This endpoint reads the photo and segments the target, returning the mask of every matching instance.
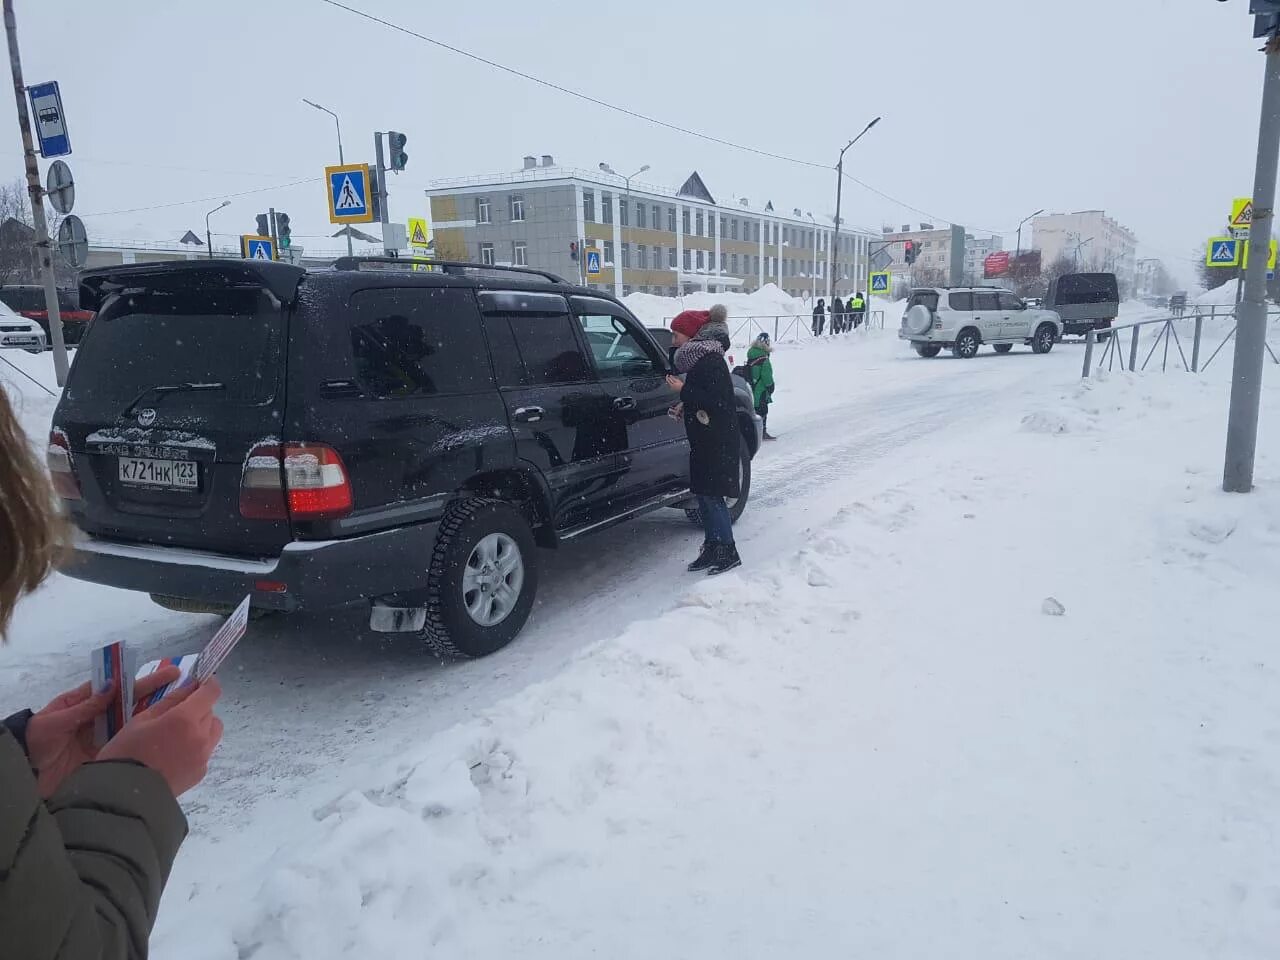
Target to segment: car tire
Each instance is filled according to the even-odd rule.
[[[1038,327],[1032,340],[1032,349],[1035,354],[1049,354],[1057,338],[1057,331],[1052,323],[1043,323]]]
[[[731,522],[736,523],[744,513],[747,505],[750,493],[752,460],[749,447],[745,439],[740,437],[740,449],[739,466],[740,472],[740,496],[736,498],[727,498]],[[685,515],[692,524],[701,525],[702,521],[701,511],[697,508],[685,508]]]
[[[953,355],[958,358],[965,359],[972,359],[978,354],[981,343],[981,339],[977,330],[971,327],[960,331],[952,348]]]
[[[997,354],[1008,354],[1012,349],[1014,344],[1009,344],[996,344],[993,348]]]
[[[435,654],[443,659],[477,658],[492,654],[512,641],[521,631],[531,611],[537,588],[536,543],[527,519],[514,504],[475,496],[450,502],[438,529],[427,575],[427,598],[424,640]],[[496,592],[503,583],[515,596],[504,604]],[[508,570],[495,561],[509,562],[513,556],[515,565]]]
[[[920,357],[928,359],[937,357],[941,351],[942,347],[938,344],[921,344],[919,343],[914,345],[914,349]]]

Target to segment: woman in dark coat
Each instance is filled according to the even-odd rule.
[[[729,340],[726,308],[719,304],[710,311],[684,311],[672,322],[676,369],[681,376],[668,376],[668,384],[680,394],[680,402],[673,410],[684,419],[690,447],[690,491],[696,496],[706,538],[699,556],[688,568],[690,572],[705,570],[713,576],[742,565],[734,540],[729,510],[724,498],[740,496],[740,446],[732,381],[725,357],[726,344]]]

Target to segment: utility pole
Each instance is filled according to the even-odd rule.
[[[375,161],[377,177],[377,188],[379,200],[379,221],[383,225],[384,249],[384,254],[389,257],[397,257],[397,252],[385,246],[387,233],[385,226],[389,223],[387,185],[387,173],[385,164],[382,132],[375,132]]]
[[[32,133],[17,37],[16,19],[13,0],[3,0],[4,19],[19,123],[23,147],[27,185],[31,204],[34,235],[34,255],[33,260],[37,283],[43,283],[49,329],[52,344],[56,380],[59,386],[65,386],[69,366],[63,334],[56,284],[56,278],[44,207],[44,196]]]
[[[836,275],[836,260],[838,253],[842,213],[843,160],[846,152],[873,128],[882,118],[877,116],[865,127],[861,133],[850,141],[840,152],[836,169],[837,173],[837,198],[834,230],[829,258],[829,275],[827,287],[827,299],[830,300],[834,295],[835,286],[838,282]]]
[[[1223,488],[1227,492],[1246,493],[1252,490],[1257,439],[1267,322],[1266,282],[1277,182],[1277,167],[1280,160],[1280,38],[1274,33],[1267,39],[1259,137],[1253,197],[1253,216],[1250,228],[1250,244],[1253,254],[1244,275],[1243,298],[1237,310],[1237,328],[1225,458]]]

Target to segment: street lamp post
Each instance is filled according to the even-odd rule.
[[[833,295],[833,285],[836,280],[835,259],[837,255],[842,216],[841,216],[843,173],[843,161],[845,153],[873,128],[880,121],[881,117],[877,117],[868,124],[861,133],[854,138],[840,151],[837,167],[837,200],[834,231],[829,258],[829,271],[827,296],[829,300]]]
[[[630,197],[630,184],[633,179],[641,174],[647,172],[650,168],[649,164],[644,165],[638,170],[630,176],[624,176],[618,173],[606,162],[602,162],[598,165],[600,170],[608,174],[624,179],[625,183],[625,195],[624,204],[628,209],[626,215],[629,219],[630,213],[629,207]]]
[[[1041,209],[1024,218],[1019,224],[1017,230],[1017,244],[1015,257],[1020,256],[1021,250],[1021,239],[1022,227],[1029,221],[1043,213],[1045,209]]]
[[[341,135],[340,122],[338,115],[333,111],[319,104],[302,97],[302,102],[316,109],[329,115],[334,119],[337,136],[339,155],[339,161],[340,165],[345,165],[345,160]],[[352,256],[353,252],[352,239],[349,233],[347,237],[348,256]]]
[[[208,255],[209,259],[213,259],[214,255],[211,235],[210,218],[213,214],[232,204],[230,200],[224,200],[219,206],[210,211],[206,215],[206,238],[208,249]]]
[[[1079,269],[1080,250],[1089,243],[1094,241],[1094,236],[1084,240],[1079,240],[1079,234],[1076,235],[1077,241],[1075,248],[1073,260],[1074,268],[1078,271]]]

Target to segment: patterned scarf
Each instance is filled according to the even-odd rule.
[[[701,359],[710,354],[717,353],[723,356],[725,351],[723,346],[717,339],[702,339],[707,327],[717,325],[707,324],[699,332],[697,338],[689,341],[676,350],[674,360],[677,371],[686,375]]]

